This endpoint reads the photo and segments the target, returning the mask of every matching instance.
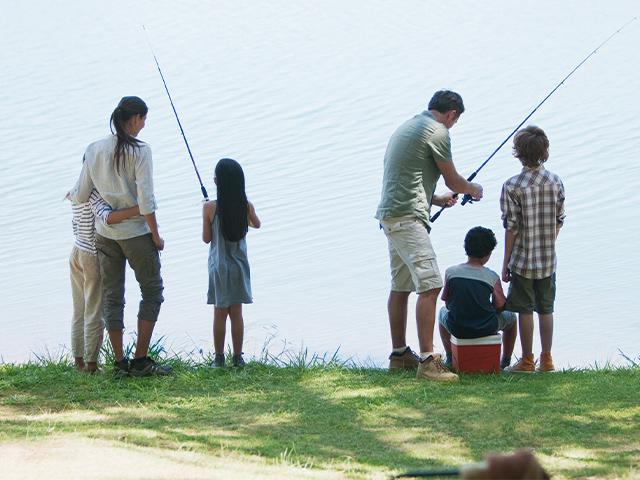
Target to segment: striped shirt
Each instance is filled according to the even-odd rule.
[[[95,219],[106,224],[109,214],[112,210],[111,208],[98,193],[95,189],[91,192],[88,203],[72,203],[72,223],[73,233],[75,237],[75,246],[82,250],[95,255],[97,252],[95,245]]]
[[[500,202],[504,227],[515,235],[514,247],[509,262],[510,271],[529,279],[541,279],[551,276],[556,270],[556,261],[555,245],[558,228],[562,226],[565,218],[564,202],[565,198],[564,186],[560,178],[540,165],[536,168],[524,167],[521,173],[507,180],[503,185]]]

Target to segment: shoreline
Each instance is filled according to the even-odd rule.
[[[296,350],[282,348],[275,355],[268,349],[270,341],[266,340],[258,355],[252,356],[245,356],[245,360],[250,363],[281,367],[304,365],[308,367],[329,366],[337,366],[355,369],[386,370],[388,364],[385,356],[382,364],[378,364],[369,357],[364,361],[350,357],[345,359],[340,356],[340,346],[334,350],[321,353],[311,352],[303,346]],[[175,362],[193,367],[210,365],[214,356],[213,351],[206,351],[195,347],[190,351],[176,351],[167,349],[165,336],[160,336],[149,346],[149,355],[156,360]],[[63,344],[55,353],[45,348],[45,353],[41,354],[31,351],[29,360],[15,361],[5,361],[0,351],[0,365],[21,366],[35,365],[46,366],[52,364],[73,364],[73,358],[68,347]],[[555,372],[572,371],[594,371],[626,369],[640,367],[640,354],[634,357],[617,348],[617,362],[610,359],[599,364],[597,360],[585,366],[560,366]],[[113,356],[107,339],[101,348],[98,364],[101,367],[110,367]],[[136,340],[132,338],[130,342],[125,345],[125,356],[132,358]],[[228,344],[225,354],[226,359],[230,364],[231,354]],[[514,353],[512,364],[519,357]]]

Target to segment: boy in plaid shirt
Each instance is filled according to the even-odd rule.
[[[505,233],[505,253],[501,278],[510,284],[505,309],[519,313],[519,325],[522,359],[508,370],[515,373],[531,373],[536,371],[533,350],[533,312],[538,313],[542,352],[539,359],[538,371],[546,372],[554,370],[551,352],[553,332],[553,315],[556,286],[556,264],[555,241],[565,219],[564,204],[564,187],[560,178],[544,168],[543,164],[549,157],[549,141],[543,130],[534,126],[529,126],[517,132],[514,138],[513,154],[524,165],[521,173],[507,180],[503,185],[500,202]]]

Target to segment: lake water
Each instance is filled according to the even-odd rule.
[[[637,2],[532,1],[522,2],[397,1],[236,2],[154,2],[40,1],[16,2],[0,1],[0,129],[2,133],[0,202],[0,355],[4,361],[23,361],[46,352],[63,352],[69,341],[71,307],[68,260],[72,245],[70,206],[61,197],[76,182],[85,145],[108,133],[108,117],[122,95],[139,95],[150,107],[147,125],[139,136],[153,147],[158,217],[167,248],[162,255],[166,299],[156,331],[178,352],[211,349],[212,307],[206,305],[208,247],[201,242],[201,202],[199,186],[140,26],[146,24],[204,181],[212,196],[214,163],[224,155],[240,160],[245,170],[248,192],[264,224],[248,236],[255,304],[245,307],[247,355],[258,354],[269,338],[272,350],[308,348],[312,353],[340,350],[341,357],[382,365],[390,347],[386,310],[389,281],[386,241],[373,216],[378,204],[385,146],[396,126],[423,109],[434,90],[448,88],[461,92],[468,110],[451,132],[455,164],[463,175],[471,173],[545,95],[586,55],[637,12]],[[554,355],[559,366],[580,366],[623,361],[618,350],[636,358],[640,352],[637,313],[633,304],[638,270],[640,147],[640,21],[636,21],[615,37],[573,75],[529,121],[545,129],[552,145],[548,168],[563,177],[567,194],[567,220],[560,236]],[[486,191],[482,203],[449,209],[435,224],[431,235],[441,268],[464,261],[463,236],[470,227],[481,224],[495,230],[500,242],[488,266],[500,269],[503,235],[499,215],[500,184],[520,169],[507,144],[477,178]],[[134,328],[138,297],[137,286],[129,271],[125,324]],[[409,341],[416,346],[415,325],[409,316]]]

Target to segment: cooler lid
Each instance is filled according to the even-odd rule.
[[[501,343],[501,335],[499,334],[471,339],[459,339],[452,335],[451,338],[451,342],[456,345],[492,345]]]

